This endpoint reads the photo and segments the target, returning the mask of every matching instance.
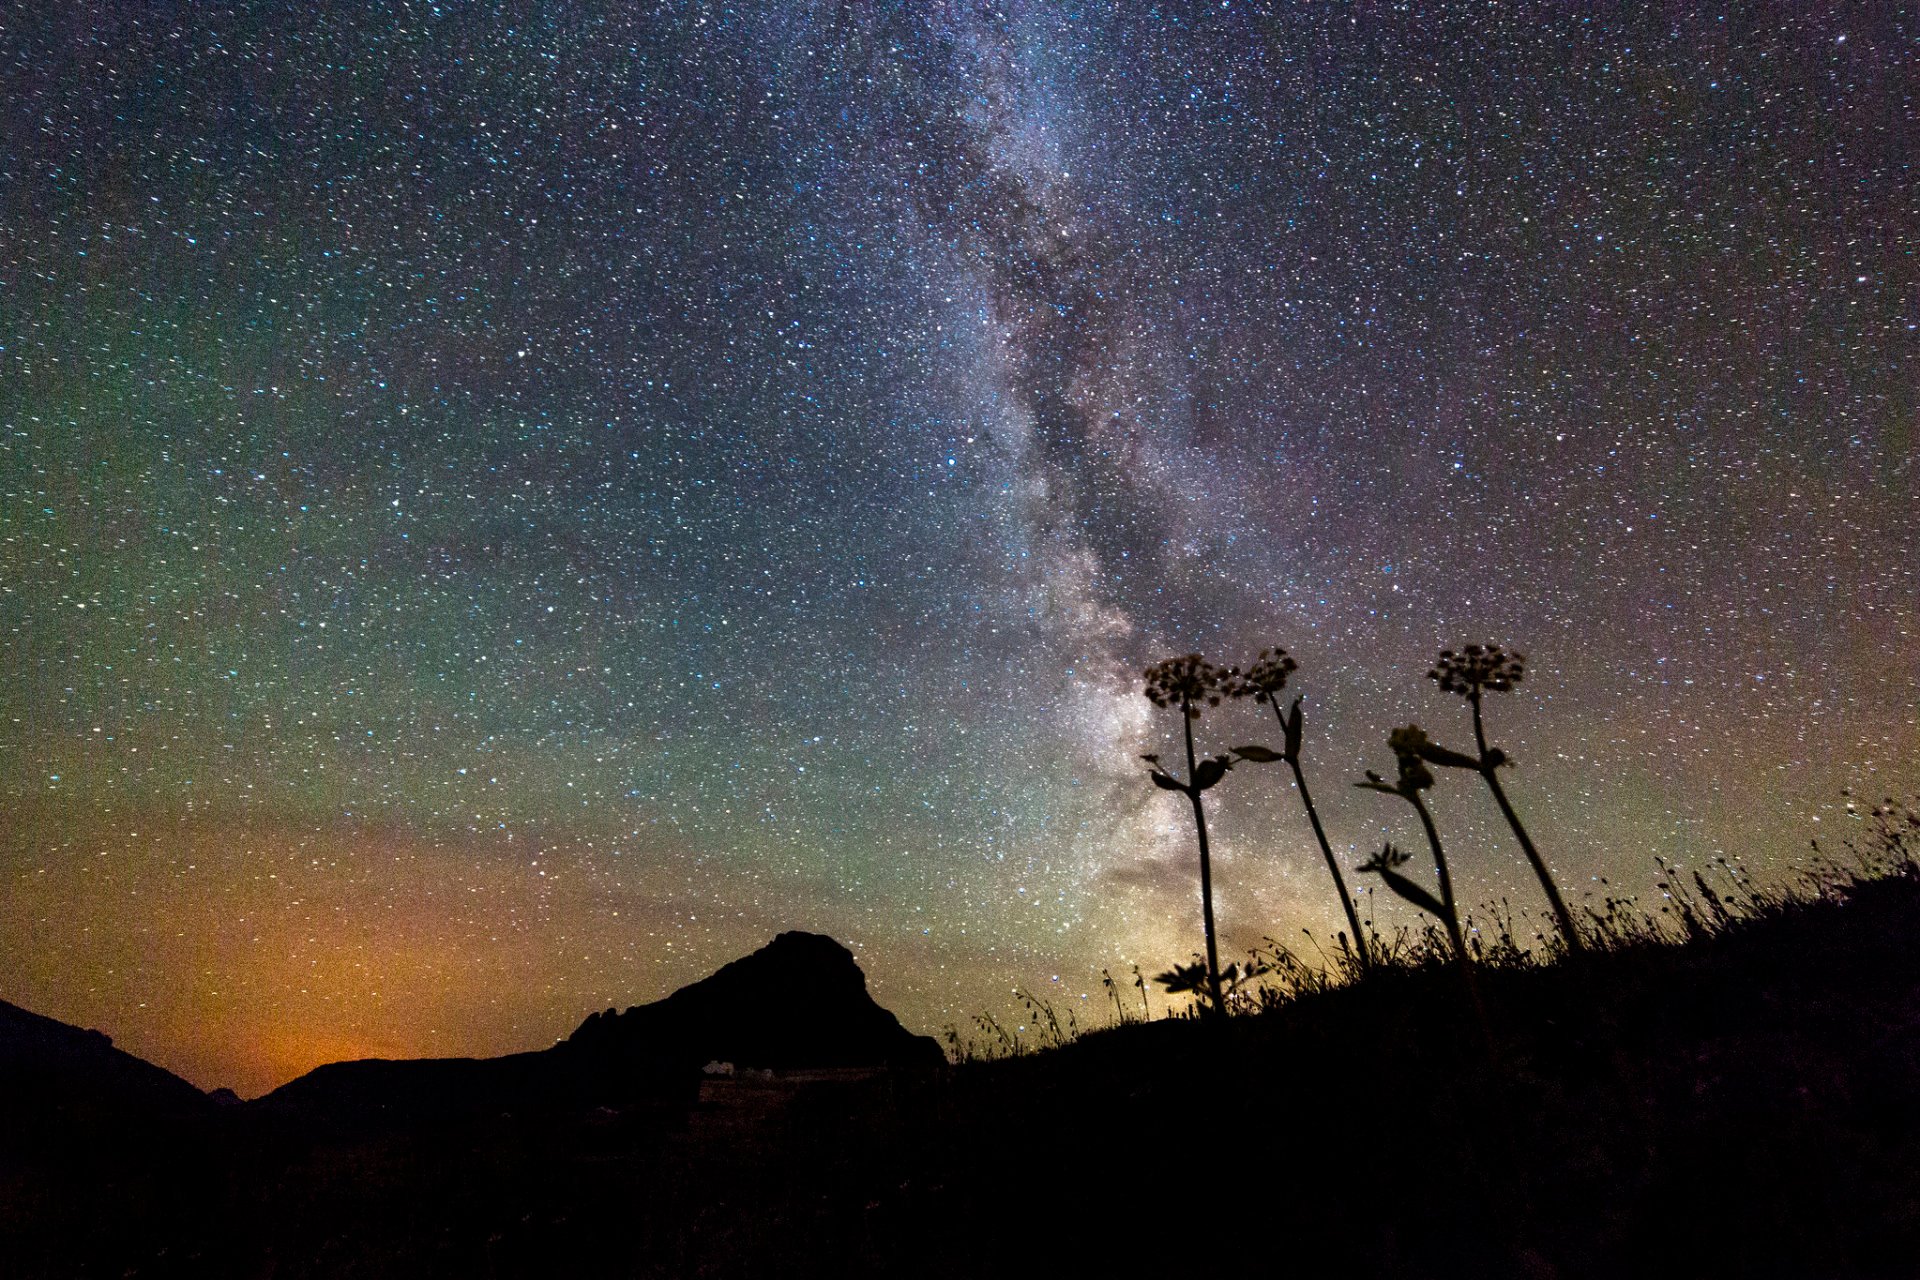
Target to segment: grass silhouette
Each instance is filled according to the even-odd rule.
[[[1855,827],[1831,856],[1815,841],[1812,860],[1780,884],[1760,885],[1739,862],[1720,855],[1690,870],[1657,856],[1659,906],[1650,910],[1632,896],[1611,892],[1587,913],[1587,957],[1638,963],[1789,924],[1814,910],[1843,907],[1860,893],[1913,901],[1920,920],[1920,799],[1883,801],[1864,812],[1849,809]],[[1227,1010],[1245,1015],[1275,1014],[1305,1001],[1346,998],[1345,992],[1400,992],[1427,973],[1448,968],[1463,976],[1485,1044],[1498,1058],[1497,1039],[1480,989],[1483,971],[1508,984],[1525,974],[1572,974],[1563,961],[1574,953],[1539,945],[1540,933],[1523,936],[1526,918],[1503,901],[1484,905],[1470,916],[1453,900],[1451,872],[1429,811],[1423,821],[1442,887],[1436,895],[1402,872],[1414,855],[1390,842],[1359,866],[1362,872],[1379,875],[1391,891],[1433,918],[1432,923],[1370,938],[1373,967],[1325,963],[1317,968],[1271,937],[1242,964],[1220,970]],[[1195,1006],[1184,1013],[1171,1004],[1156,1020],[1145,1004],[1146,987],[1137,965],[1132,971],[1146,1017],[1126,1009],[1116,994],[1121,983],[1104,970],[1102,980],[1116,1011],[1107,1027],[1064,1025],[1024,992],[1015,991],[1039,1034],[1008,1030],[989,1014],[973,1020],[989,1033],[985,1041],[970,1041],[948,1028],[949,1042],[964,1045],[955,1062],[992,1062],[1067,1046],[1110,1031],[1205,1016],[1211,999],[1204,962],[1198,957],[1154,977],[1173,994],[1191,995]],[[1374,773],[1356,786],[1399,796],[1421,811],[1432,780],[1421,751],[1433,745],[1415,725],[1391,735],[1403,773],[1391,784]]]
[[[1139,993],[1142,1005],[1141,1014],[1134,1015],[1123,999],[1121,992],[1122,983],[1114,978],[1109,969],[1101,969],[1101,983],[1114,1007],[1116,1025],[1123,1025],[1131,1022],[1152,1020],[1151,1008],[1147,998],[1147,981],[1136,963],[1132,968],[1133,980],[1131,984]]]

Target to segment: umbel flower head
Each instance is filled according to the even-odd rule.
[[[1157,707],[1185,707],[1188,719],[1198,719],[1203,708],[1215,706],[1236,687],[1239,677],[1237,669],[1219,667],[1207,661],[1197,652],[1162,660],[1144,672],[1146,697]]]
[[[1522,653],[1507,651],[1498,644],[1470,644],[1459,650],[1443,649],[1427,677],[1437,683],[1442,691],[1476,699],[1483,691],[1509,692],[1523,680],[1525,658]]]
[[[1282,647],[1264,648],[1250,669],[1227,689],[1228,695],[1234,697],[1253,696],[1257,703],[1274,703],[1277,695],[1284,688],[1291,673],[1298,669],[1298,664]]]

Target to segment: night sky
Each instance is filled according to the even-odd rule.
[[[87,1],[23,7],[0,26],[0,997],[87,1026],[201,1084],[257,1092],[334,1057],[504,1052],[547,1045],[592,1009],[648,1001],[793,927],[853,945],[877,995],[917,1031],[1013,1009],[1016,984],[1100,1020],[1099,968],[1182,962],[1202,945],[1189,814],[1135,758],[1173,742],[1178,722],[1139,694],[1145,664],[1192,648],[1227,663],[1285,644],[1307,700],[1306,766],[1343,861],[1413,837],[1405,807],[1348,787],[1409,719],[1456,745],[1471,738],[1462,706],[1423,678],[1440,646],[1497,639],[1529,655],[1528,682],[1488,706],[1513,796],[1569,894],[1654,892],[1655,856],[1783,874],[1813,836],[1843,834],[1842,787],[1873,797],[1920,787],[1920,518],[1916,518],[1916,11],[1905,5],[1586,5],[418,2],[184,4]],[[1244,768],[1212,793],[1224,949],[1332,935],[1340,914],[1283,770]],[[1470,903],[1506,896],[1534,927],[1539,893],[1483,789],[1454,774],[1432,796]],[[1249,703],[1200,720],[1202,750],[1276,738]],[[1368,908],[1387,929],[1417,918],[1383,894]]]

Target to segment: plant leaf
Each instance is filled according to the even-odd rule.
[[[1221,758],[1212,758],[1199,763],[1194,771],[1192,786],[1194,791],[1203,791],[1217,784],[1225,775],[1229,766],[1227,761]]]
[[[1444,920],[1446,916],[1443,904],[1429,891],[1396,871],[1378,866],[1375,870],[1395,894],[1419,908]]]
[[[1169,775],[1157,769],[1150,771],[1150,778],[1156,786],[1164,790],[1179,791],[1187,791],[1186,786]]]
[[[1284,756],[1267,747],[1259,745],[1247,745],[1230,748],[1233,754],[1243,760],[1256,763],[1269,763],[1284,760]]]
[[[1172,993],[1197,992],[1201,990],[1204,982],[1205,974],[1204,966],[1199,964],[1176,966],[1168,971],[1155,975],[1154,980]]]
[[[1479,770],[1480,762],[1472,757],[1428,741],[1418,748],[1420,758],[1429,763],[1446,767],[1452,767]]]

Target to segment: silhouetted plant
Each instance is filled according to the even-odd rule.
[[[1316,967],[1294,954],[1291,949],[1269,937],[1264,939],[1264,946],[1253,950],[1252,955],[1274,979],[1273,983],[1263,983],[1259,993],[1262,1009],[1275,1008],[1304,996],[1321,994],[1332,990],[1337,984],[1325,967]],[[1312,941],[1311,934],[1303,930],[1304,934]]]
[[[1506,651],[1502,646],[1470,644],[1459,650],[1443,649],[1428,675],[1442,691],[1463,697],[1471,706],[1478,758],[1468,759],[1436,747],[1447,759],[1431,759],[1433,763],[1473,769],[1483,778],[1540,883],[1550,905],[1567,949],[1576,954],[1583,949],[1582,937],[1546,865],[1506,795],[1496,771],[1511,761],[1503,751],[1489,746],[1484,728],[1483,695],[1487,692],[1512,692],[1524,678],[1524,654]]]
[[[1026,1007],[1037,1038],[1045,1048],[1059,1048],[1079,1038],[1079,1030],[1073,1010],[1069,1006],[1064,1025],[1050,1002],[1019,988],[1015,988],[1013,994]]]
[[[1078,1040],[1082,1033],[1072,1006],[1068,1004],[1063,1015],[1049,1000],[1016,986],[1011,993],[1024,1008],[1025,1018],[1014,1020],[1011,1027],[989,1012],[974,1014],[970,1020],[982,1038],[977,1039],[954,1024],[946,1024],[943,1035],[954,1063],[991,1062],[1062,1048]]]
[[[1413,855],[1399,848],[1389,841],[1376,853],[1361,863],[1357,869],[1362,872],[1379,875],[1392,892],[1404,900],[1444,921],[1448,919],[1449,914],[1444,903],[1423,887],[1400,873],[1399,869],[1411,860]]]
[[[1278,698],[1292,672],[1298,669],[1298,663],[1280,647],[1264,648],[1251,668],[1227,690],[1231,697],[1253,696],[1255,702],[1270,706],[1283,730],[1283,747],[1278,753],[1265,746],[1250,745],[1231,748],[1235,758],[1253,763],[1286,762],[1291,769],[1299,795],[1337,891],[1350,930],[1351,950],[1363,971],[1371,967],[1372,959],[1356,908],[1329,843],[1307,785],[1300,762],[1303,723],[1302,698],[1296,697],[1287,711],[1282,712]]]
[[[1436,746],[1416,724],[1392,731],[1388,742],[1397,759],[1398,775],[1390,784],[1370,769],[1358,787],[1396,796],[1411,804],[1421,820],[1435,863],[1440,892],[1438,898],[1399,872],[1412,856],[1389,844],[1359,867],[1360,871],[1378,874],[1397,896],[1440,918],[1491,1052],[1492,1038],[1462,930],[1450,870],[1437,829],[1422,794],[1436,782],[1425,757],[1435,752],[1454,755]]]
[[[1190,965],[1177,965],[1167,971],[1155,975],[1154,980],[1171,994],[1191,994],[1204,999],[1208,992],[1208,971],[1204,961],[1197,957]]]
[[[1449,867],[1437,829],[1422,794],[1433,786],[1436,781],[1423,756],[1434,745],[1416,724],[1393,730],[1388,742],[1396,757],[1398,773],[1391,784],[1369,769],[1365,780],[1356,786],[1401,798],[1413,807],[1420,819],[1434,859],[1440,892],[1438,899],[1397,873],[1397,868],[1407,863],[1409,856],[1389,846],[1358,869],[1381,875],[1388,887],[1404,899],[1440,918],[1458,955],[1465,961],[1466,954]]]
[[[1196,758],[1192,726],[1204,708],[1217,706],[1239,677],[1236,671],[1208,663],[1198,652],[1164,660],[1145,671],[1145,695],[1156,707],[1177,707],[1181,713],[1186,762],[1186,778],[1182,781],[1160,767],[1160,756],[1151,753],[1142,757],[1150,767],[1150,777],[1156,786],[1185,794],[1190,801],[1197,834],[1206,955],[1205,965],[1209,998],[1204,1007],[1218,1016],[1227,1011],[1222,990],[1212,900],[1210,849],[1202,793],[1220,782],[1233,764],[1229,755],[1200,760]]]
[[[1126,1025],[1132,1020],[1122,1000],[1118,984],[1108,969],[1101,969],[1101,984],[1116,1009],[1116,1025]]]
[[[1842,842],[1849,855],[1848,860],[1869,876],[1906,875],[1920,874],[1920,795],[1901,799],[1889,795],[1863,813],[1850,787],[1842,791],[1846,817],[1864,828],[1863,832],[1849,833]],[[1814,851],[1822,856],[1820,843],[1817,839],[1812,842]]]
[[[1270,972],[1270,967],[1256,952],[1246,964],[1232,963],[1217,971],[1218,986],[1214,986],[1213,975],[1198,955],[1191,964],[1174,967],[1165,972],[1155,975],[1154,980],[1171,994],[1189,994],[1195,997],[1199,1007],[1210,1012],[1228,1012],[1238,1005],[1247,1003],[1241,992],[1242,986]],[[1220,993],[1219,1004],[1214,1003],[1216,990]]]
[[[1142,1014],[1133,1015],[1124,1002],[1121,990],[1123,984],[1104,967],[1101,971],[1101,983],[1115,1007],[1117,1024],[1122,1025],[1150,1020],[1151,1015],[1147,997],[1148,983],[1138,964],[1131,965],[1132,975],[1131,986],[1138,991],[1142,1000]]]
[[[990,1013],[982,1013],[973,1016],[974,1024],[989,1037],[986,1048],[981,1055],[989,1059],[1021,1056],[1027,1049],[1016,1032],[1010,1032]]]

